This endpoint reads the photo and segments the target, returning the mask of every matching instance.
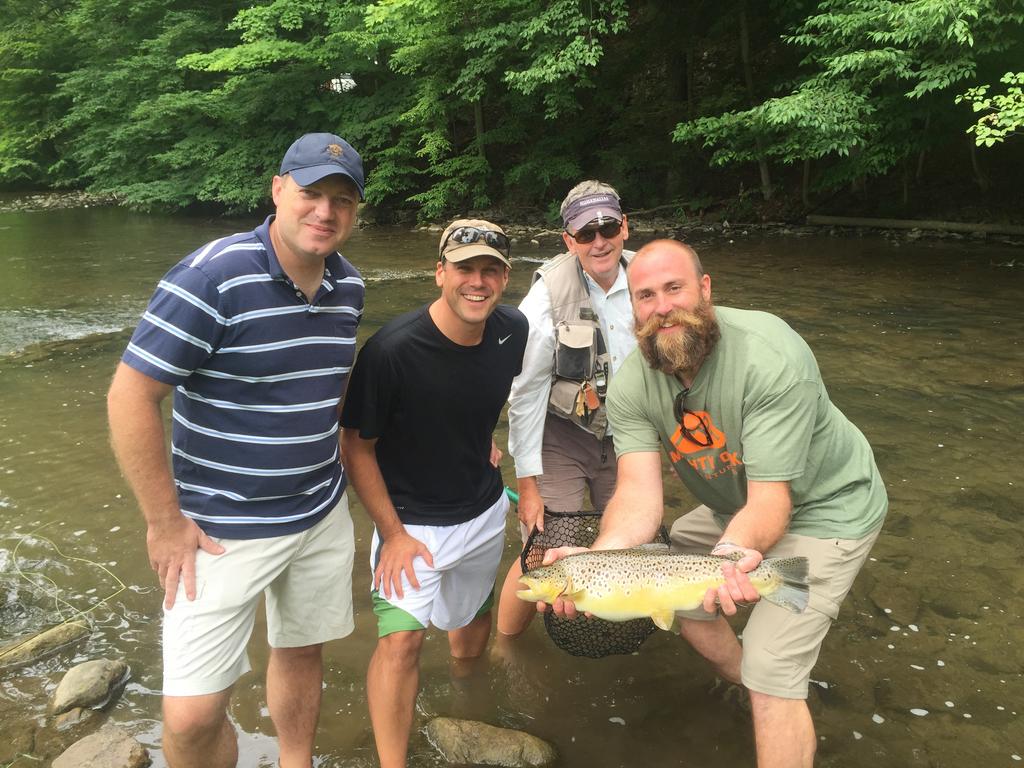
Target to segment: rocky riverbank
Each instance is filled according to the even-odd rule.
[[[645,241],[661,237],[677,239],[695,246],[710,243],[731,242],[735,239],[754,237],[798,237],[823,236],[849,238],[882,237],[894,242],[910,242],[918,240],[942,240],[998,243],[1020,247],[1024,245],[1024,235],[980,231],[960,232],[941,227],[942,222],[921,222],[933,226],[925,227],[897,227],[827,224],[797,224],[782,222],[733,223],[727,220],[681,220],[662,217],[646,217],[641,215],[629,219],[629,230],[634,239],[641,238]],[[493,217],[471,213],[470,217],[487,219],[501,226],[511,238],[516,250],[524,247],[558,247],[561,243],[562,229],[555,229],[538,222],[514,222],[488,211],[482,213],[492,213]],[[444,228],[441,224],[417,226],[416,230],[440,233]],[[1010,266],[1024,267],[1024,260],[1015,260]]]
[[[123,660],[98,658],[80,663],[66,670],[48,695],[44,714],[34,707],[0,697],[0,719],[5,724],[0,732],[0,766],[7,767],[44,761],[56,768],[146,768],[152,762],[148,749],[110,714],[131,676],[131,670]],[[504,766],[508,768],[546,768],[556,761],[556,751],[552,745],[524,731],[493,726],[482,722],[438,717],[430,720],[425,727],[428,740],[448,763]],[[82,632],[72,635],[51,630],[0,648],[0,676],[15,674],[18,667],[59,654],[90,635],[90,629],[84,622],[76,622]]]
[[[751,222],[730,221],[719,211],[711,211],[698,217],[665,216],[663,210],[672,206],[660,206],[655,209],[628,213],[630,232],[647,240],[659,237],[675,238],[694,244],[732,238],[755,236],[800,236],[823,235],[845,237],[881,236],[896,241],[927,239],[987,241],[1024,246],[1024,234],[1017,232],[1021,227],[1000,228],[993,224],[993,231],[985,231],[985,225],[962,225],[957,222],[926,221],[900,220],[877,220],[880,224],[874,227],[866,220],[849,219],[849,224],[831,220],[838,217],[812,216],[800,217],[800,222],[771,220]],[[0,212],[29,212],[116,205],[118,201],[113,195],[99,195],[82,191],[49,191],[22,195],[0,196]],[[498,210],[469,211],[466,217],[490,220],[502,226],[516,244],[538,246],[558,245],[563,230],[554,227],[537,213],[518,212],[510,215]],[[360,212],[360,227],[382,226],[371,206],[364,206]],[[415,230],[441,233],[444,224],[415,225]],[[959,226],[974,226],[976,231],[956,231]]]
[[[64,673],[48,701],[45,715],[34,714],[23,702],[0,700],[0,713],[4,722],[4,738],[0,745],[0,764],[8,766],[35,761],[51,761],[56,768],[143,768],[151,763],[148,750],[127,731],[109,718],[109,713],[130,677],[129,667],[121,660],[93,659],[74,666]],[[0,661],[4,676],[11,674],[9,663],[15,666],[37,660],[68,647],[51,632],[36,637],[50,636],[50,640],[36,643],[16,642],[15,647],[31,647],[25,654],[13,655],[8,648]]]
[[[7,212],[29,212],[77,208],[85,208],[117,204],[116,198],[110,195],[99,195],[81,191],[50,191],[21,195],[0,197],[0,213]]]

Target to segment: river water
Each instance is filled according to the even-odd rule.
[[[735,231],[696,238],[718,303],[779,313],[804,335],[815,351],[833,400],[869,436],[886,482],[892,506],[883,534],[829,636],[814,674],[811,702],[819,738],[819,766],[1012,766],[1024,757],[1024,594],[1021,486],[1024,362],[1021,327],[1024,298],[1024,251],[1011,245],[978,241],[808,235],[771,236]],[[42,756],[56,748],[45,730],[45,699],[71,664],[103,656],[126,659],[133,679],[109,714],[151,749],[156,767],[165,764],[159,749],[159,594],[148,566],[140,514],[116,468],[107,443],[104,395],[114,366],[159,276],[186,252],[216,236],[253,227],[255,220],[200,220],[135,214],[112,208],[0,214],[0,632],[4,638],[36,631],[78,611],[88,611],[95,628],[88,642],[24,669],[0,674],[0,744],[18,742],[0,762],[14,760],[19,749]],[[433,715],[465,717],[526,730],[556,744],[562,768],[753,765],[753,746],[748,714],[710,690],[715,680],[706,666],[677,636],[658,631],[636,655],[593,660],[569,657],[551,644],[538,621],[512,647],[496,647],[477,673],[454,683],[442,634],[429,632],[423,656],[417,730]],[[356,633],[328,647],[317,766],[359,768],[376,764],[365,698],[364,674],[376,637],[368,593],[370,525],[357,502]],[[370,228],[355,233],[345,251],[367,280],[364,338],[391,316],[432,299],[436,234]],[[263,685],[266,645],[259,626],[250,650],[254,670],[238,683],[231,711],[240,732],[241,766],[271,766],[276,756]],[[532,265],[558,251],[553,242],[516,245],[508,301],[516,303],[526,290]],[[409,764],[418,768],[442,764],[420,729],[412,737]],[[667,479],[667,521],[690,508],[680,483]],[[510,518],[504,567],[517,553],[517,527]],[[18,721],[38,730],[33,749]],[[506,458],[506,483],[515,476]]]

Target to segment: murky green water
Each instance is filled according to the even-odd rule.
[[[1024,299],[1024,251],[970,240],[909,242],[903,239],[745,236],[734,232],[697,241],[719,304],[766,309],[787,318],[812,344],[834,401],[864,430],[875,449],[893,503],[885,531],[825,645],[812,688],[821,766],[1016,766],[1024,754],[1024,594],[1022,522],[1024,375],[1021,322]],[[113,208],[0,215],[0,633],[6,636],[38,629],[111,596],[91,613],[96,627],[89,642],[19,672],[0,675],[0,740],[43,755],[57,742],[40,727],[33,747],[15,721],[44,724],[46,696],[71,663],[101,656],[121,656],[132,666],[133,680],[110,714],[153,750],[156,766],[164,765],[159,749],[159,594],[147,562],[141,518],[113,463],[105,435],[104,394],[113,368],[158,277],[186,251],[213,237],[250,228],[254,221],[207,221],[134,215]],[[707,692],[714,679],[702,661],[675,636],[658,632],[636,656],[595,661],[568,657],[552,646],[537,621],[519,645],[493,657],[476,678],[452,685],[444,636],[431,632],[425,647],[417,726],[434,714],[473,718],[530,731],[556,744],[562,767],[753,765],[753,746],[746,714]],[[357,768],[376,764],[362,680],[376,634],[367,592],[369,525],[357,504],[356,633],[328,647],[318,766]],[[432,299],[435,236],[394,230],[356,232],[345,251],[368,280],[366,335],[398,312]],[[242,766],[272,765],[275,756],[261,670],[240,680],[231,710],[241,732]],[[517,302],[527,287],[531,261],[557,252],[554,244],[520,247],[508,300]],[[410,766],[441,764],[419,731],[412,739]],[[690,508],[680,485],[669,480],[670,518]],[[250,647],[254,670],[265,666],[265,643],[259,634]],[[514,557],[517,535],[510,519],[506,561]]]

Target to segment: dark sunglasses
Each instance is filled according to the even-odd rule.
[[[508,259],[510,255],[511,243],[509,238],[502,233],[471,226],[462,226],[451,231],[442,242],[438,252],[442,255],[446,246],[450,243],[462,245],[476,243],[482,241],[487,245],[498,250]]]
[[[612,221],[598,226],[587,226],[577,231],[574,235],[570,233],[570,235],[578,244],[588,244],[594,241],[598,233],[605,239],[610,239],[618,236],[621,231],[622,225],[622,221]]]
[[[713,444],[713,440],[709,425],[703,417],[694,411],[685,408],[685,400],[689,392],[689,388],[685,388],[676,395],[673,404],[673,417],[679,423],[681,432],[691,442],[702,447],[709,447]],[[692,416],[697,422],[697,429],[693,430],[686,425],[686,415]]]

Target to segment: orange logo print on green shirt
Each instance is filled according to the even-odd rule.
[[[725,449],[727,441],[726,436],[714,423],[709,413],[705,411],[685,411],[681,422],[671,437],[673,448],[670,455],[671,462],[676,463],[684,459],[700,474],[706,479],[711,479],[730,471],[735,472],[743,464],[738,455]]]

